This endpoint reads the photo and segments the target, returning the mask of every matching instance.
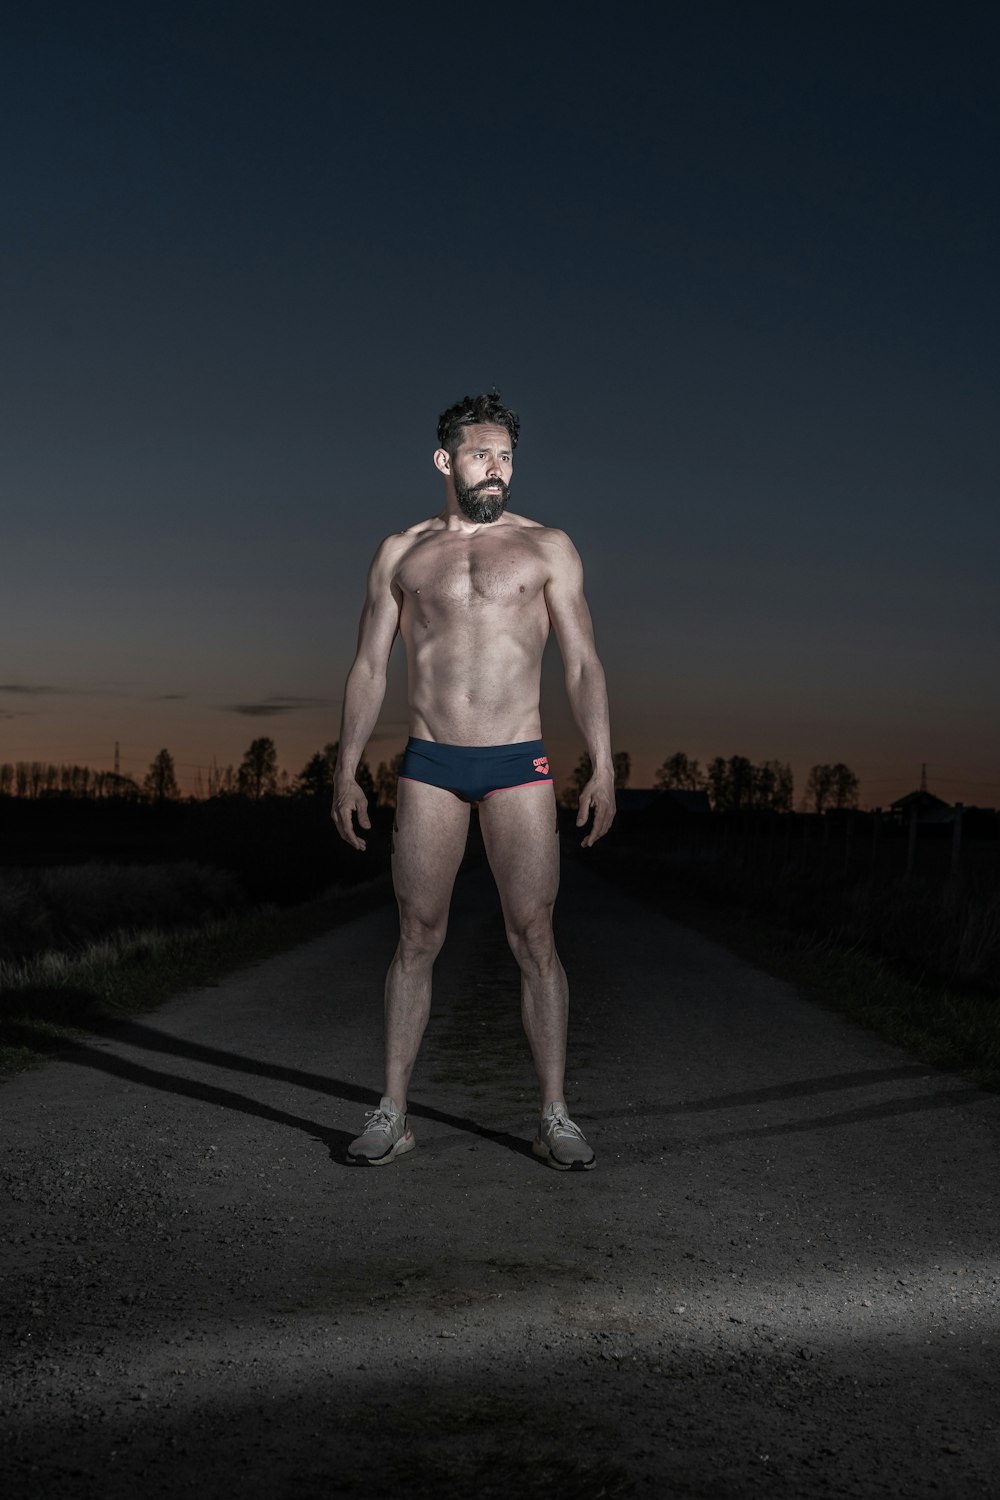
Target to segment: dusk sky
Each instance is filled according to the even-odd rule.
[[[632,753],[632,786],[646,785],[671,751],[791,761],[799,798],[813,762],[845,760],[860,776],[862,805],[885,804],[920,781],[950,801],[1000,806],[997,145],[1000,12],[995,6],[720,4],[493,8],[486,22],[444,5],[378,9],[327,4],[22,4],[6,7],[2,34],[3,214],[0,609],[0,760],[72,761],[110,769],[118,740],[123,768],[141,778],[161,746],[174,754],[183,791],[266,733],[291,774],[336,734],[369,561],[381,537],[440,510],[444,494],[431,462],[438,412],[464,394],[497,385],[522,419],[510,508],[568,531],[579,547],[611,697],[614,749]],[[543,730],[560,785],[581,752],[552,644],[544,673]],[[402,748],[407,730],[402,646],[397,642],[371,766]]]

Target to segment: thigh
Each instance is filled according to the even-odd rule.
[[[480,803],[480,822],[487,854],[498,888],[507,926],[519,927],[541,910],[554,906],[559,884],[559,843],[554,790],[551,782],[496,791]]]
[[[424,783],[399,779],[393,829],[392,866],[394,889],[401,907],[421,920],[432,923],[443,919],[447,912],[455,879],[467,843],[470,806],[450,792]]]

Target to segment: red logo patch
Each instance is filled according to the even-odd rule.
[[[539,775],[549,775],[549,765],[547,757],[544,756],[534,759],[533,764]]]

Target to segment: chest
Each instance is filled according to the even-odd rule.
[[[544,571],[535,550],[516,541],[502,542],[498,540],[487,545],[474,546],[445,543],[426,547],[408,558],[398,578],[405,595],[409,596],[425,611],[486,604],[521,604],[536,599],[544,584]]]

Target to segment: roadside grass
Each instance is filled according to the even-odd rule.
[[[118,931],[87,944],[77,953],[50,951],[0,963],[0,1076],[31,1067],[111,1019],[148,1010],[182,990],[216,983],[226,975],[294,947],[391,899],[391,880],[386,873],[350,889],[334,889],[313,900],[289,908],[265,907],[191,927],[163,931],[153,928]]]
[[[848,1016],[931,1065],[964,1073],[981,1086],[1000,1089],[1000,995],[982,985],[971,986],[912,971],[896,957],[871,951],[843,932],[796,929],[740,905],[737,891],[715,895],[706,891],[695,893],[640,857],[593,862],[600,874],[664,913],[745,958],[767,972],[796,986],[806,997]]]
[[[186,929],[247,912],[250,904],[236,876],[229,871],[187,860],[156,864],[120,864],[93,860],[77,865],[0,868],[0,963],[56,953],[77,953],[101,939],[125,931]]]

